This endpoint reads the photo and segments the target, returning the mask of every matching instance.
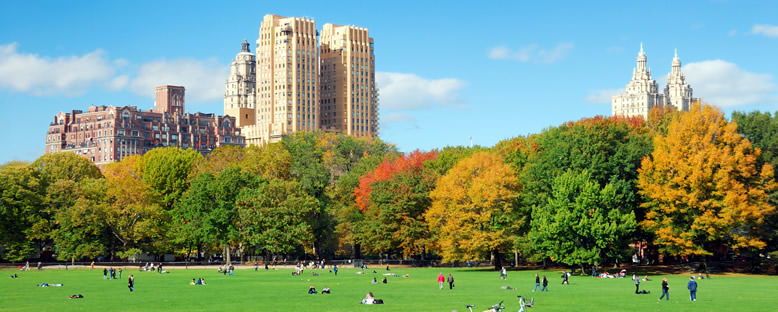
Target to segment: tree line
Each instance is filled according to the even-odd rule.
[[[530,262],[551,261],[568,265],[589,265],[624,261],[633,254],[632,242],[646,241],[655,255],[695,258],[731,252],[753,258],[776,251],[778,238],[778,214],[774,213],[778,195],[773,168],[778,160],[778,114],[734,112],[730,121],[713,106],[695,104],[689,112],[654,109],[648,118],[592,117],[545,129],[539,133],[506,139],[491,147],[448,147],[438,150],[401,153],[392,145],[375,138],[370,139],[320,132],[298,132],[261,147],[220,147],[205,157],[193,150],[159,148],[106,165],[102,171],[82,157],[69,153],[46,154],[31,163],[9,162],[0,166],[0,246],[3,260],[17,261],[50,254],[61,260],[87,260],[102,256],[115,260],[132,258],[142,254],[175,254],[192,260],[216,253],[245,260],[247,256],[274,258],[390,257],[397,259],[439,259],[444,263],[491,259],[498,266],[502,260],[517,258]]]

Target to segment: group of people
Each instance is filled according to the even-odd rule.
[[[229,274],[229,276],[233,276],[234,272],[234,266],[232,265],[227,266],[226,264],[222,266],[219,266],[217,269],[218,274],[219,273],[223,273],[221,274],[225,275]]]
[[[548,280],[545,275],[542,278],[542,283],[541,285],[541,280],[539,275],[536,272],[535,277],[535,285],[533,289],[533,293],[534,292],[539,288],[541,288],[541,292],[548,291],[549,291],[548,286]]]
[[[200,277],[202,278],[197,279],[197,280],[193,278],[190,283],[190,285],[206,285],[204,278]]]
[[[162,263],[160,263],[156,265],[155,266],[153,262],[151,263],[147,262],[144,266],[142,263],[139,267],[139,271],[148,271],[160,273],[166,273],[166,271],[164,271],[162,267]]]
[[[446,278],[442,272],[441,271],[437,278],[437,281],[439,285],[439,289],[443,289],[445,281],[446,283],[447,281],[449,285],[449,289],[452,290],[454,286],[454,278],[452,274],[450,272]]]
[[[311,285],[308,291],[308,294],[316,294],[318,293],[314,285]],[[330,288],[326,286],[322,289],[321,294],[330,294],[331,292]]]
[[[104,268],[103,272],[104,276],[104,279],[116,279],[121,279],[122,269],[123,268],[114,269],[116,268],[111,267],[109,268]],[[118,274],[118,278],[117,278],[117,274]]]
[[[687,288],[689,291],[689,297],[692,302],[696,301],[696,296],[698,285],[697,281],[695,280],[695,276],[692,274],[687,284]],[[660,301],[666,297],[669,301],[669,287],[668,283],[667,278],[663,278],[662,283],[662,294],[658,300]],[[701,278],[701,273],[700,276]]]

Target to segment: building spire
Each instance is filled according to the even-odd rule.
[[[677,47],[676,49],[675,47],[675,50],[674,59],[678,59]]]
[[[644,51],[643,44],[641,41],[640,46],[640,50],[639,54],[645,54]]]
[[[247,40],[244,40],[241,45],[241,52],[250,52],[249,43],[248,44]]]

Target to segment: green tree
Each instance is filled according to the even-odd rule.
[[[557,177],[552,184],[552,194],[547,204],[533,211],[529,238],[535,249],[556,262],[571,265],[582,265],[599,264],[603,258],[620,258],[628,247],[629,239],[637,227],[635,215],[623,202],[624,190],[618,189],[630,187],[622,181],[600,187],[599,183],[591,179],[587,171],[576,172],[570,170]]]
[[[39,222],[41,208],[44,199],[41,193],[41,185],[34,171],[27,163],[17,162],[11,162],[0,166],[0,245],[5,247],[4,259],[12,261],[20,261],[27,258],[36,256],[37,247],[34,241],[28,238],[34,224]]]
[[[395,174],[388,180],[372,182],[369,204],[365,213],[366,217],[363,221],[360,243],[370,252],[374,254],[380,254],[397,251],[405,257],[419,255],[423,256],[429,243],[430,238],[429,229],[423,215],[431,205],[430,193],[435,187],[438,176],[432,171],[424,168],[410,167]]]
[[[63,207],[56,212],[55,221],[58,226],[52,233],[52,237],[55,243],[57,256],[60,260],[83,259],[81,258],[93,259],[108,252],[111,237],[109,228],[106,222],[111,209],[106,197],[106,184],[104,179],[86,179],[79,182],[71,196],[73,197],[72,205]]]
[[[326,191],[330,180],[330,172],[324,165],[322,159],[323,152],[318,146],[317,138],[318,132],[298,132],[284,137],[282,143],[291,156],[290,172],[293,179],[298,181],[303,190],[317,201],[317,209],[308,215],[310,224],[315,238],[310,246],[305,246],[307,251],[320,257],[321,251],[321,246],[327,239],[333,235],[335,219],[327,209],[330,199]]]
[[[313,228],[310,223],[311,217],[319,207],[316,199],[306,193],[298,182],[273,179],[268,182],[252,189],[246,189],[237,200],[238,222],[237,226],[240,230],[240,235],[245,242],[254,245],[271,254],[287,254],[299,247],[305,247],[314,241]]]
[[[174,147],[166,148],[155,148],[143,155],[143,161],[139,163],[142,178],[160,198],[163,207],[166,211],[171,209],[184,192],[188,189],[190,176],[193,172],[194,166],[202,159],[202,155],[196,151],[189,149],[185,150]]]
[[[737,124],[737,131],[745,136],[752,144],[752,146],[760,149],[761,153],[757,159],[757,167],[760,168],[767,164],[771,165],[775,169],[778,165],[778,112],[772,115],[768,112],[764,113],[756,111],[748,113],[740,112],[732,112],[732,121]],[[765,243],[768,252],[778,250],[778,214],[772,214],[767,216],[763,225],[756,229],[759,233],[758,234]],[[769,193],[769,201],[773,207],[778,206],[778,190]]]
[[[590,178],[602,188],[609,184],[619,186],[616,190],[623,206],[635,211],[636,216],[639,221],[645,213],[640,207],[641,199],[637,194],[637,172],[641,159],[650,153],[652,146],[650,142],[651,132],[642,121],[631,119],[597,117],[566,123],[558,127],[546,129],[542,133],[523,139],[517,139],[500,145],[500,149],[506,152],[506,158],[513,169],[517,171],[521,181],[525,188],[519,198],[520,206],[523,211],[532,211],[532,216],[544,214],[536,210],[545,208],[553,194],[553,184],[555,179],[569,170],[577,172],[585,170],[590,174]],[[536,250],[529,240],[522,238],[517,241],[517,246],[521,248],[529,260],[542,260],[547,255],[541,250]],[[518,233],[525,233],[531,229],[523,228]],[[636,233],[633,238],[640,238],[642,234]]]
[[[76,184],[86,179],[98,179],[103,177],[98,167],[86,158],[70,152],[59,152],[61,153],[45,154],[33,162],[31,166],[36,172],[40,182],[40,191],[44,198],[37,221],[29,231],[29,238],[40,242],[43,247],[51,247],[51,234],[58,228],[54,221],[54,216],[58,210],[67,208],[67,202],[60,202],[57,198],[53,198],[51,194],[57,194],[63,191],[68,192],[72,191]]]

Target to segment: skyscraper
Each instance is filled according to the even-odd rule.
[[[276,15],[265,15],[260,25],[259,36],[256,42],[256,55],[252,57],[248,43],[244,41],[240,51],[231,65],[230,75],[225,84],[224,108],[225,114],[236,117],[248,144],[259,145],[279,141],[283,135],[303,130],[325,130],[356,136],[374,137],[378,135],[378,91],[375,85],[375,62],[373,41],[366,28],[325,24],[321,36],[321,47],[315,21],[307,18],[287,17]],[[252,63],[255,68],[252,73]]]
[[[320,114],[322,130],[334,131],[358,137],[366,136],[370,137],[378,135],[378,93],[375,84],[375,68],[374,39],[370,37],[367,28],[329,24],[324,24],[321,35],[321,75]]]
[[[313,19],[290,17],[283,17],[276,15],[266,15],[260,26],[259,37],[256,42],[256,100],[255,125],[246,127],[244,134],[248,144],[260,145],[280,140],[282,135],[302,130],[318,130],[318,60],[319,56],[316,25]]]

